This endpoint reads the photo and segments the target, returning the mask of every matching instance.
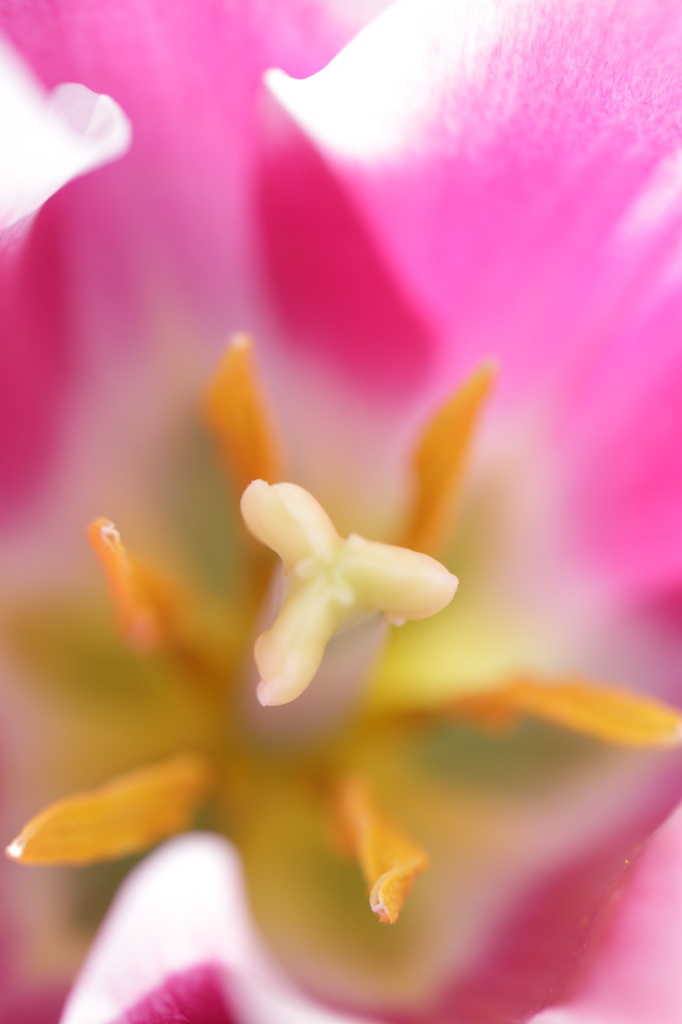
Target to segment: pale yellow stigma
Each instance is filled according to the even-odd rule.
[[[282,557],[288,588],[279,612],[271,628],[257,638],[254,655],[261,678],[257,693],[261,705],[277,705],[291,702],[307,688],[319,668],[326,646],[335,633],[364,616],[382,612],[393,625],[431,616],[450,603],[459,581],[435,559],[408,549],[366,540],[354,534],[342,539],[319,503],[306,490],[292,483],[269,484],[259,479],[248,486],[241,499],[242,516],[252,534]]]

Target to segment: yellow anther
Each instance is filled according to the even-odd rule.
[[[602,684],[583,678],[569,678],[547,683],[525,680],[516,682],[499,694],[500,698],[510,710],[548,721],[565,728],[610,744],[627,747],[662,748],[679,746],[682,742],[682,712],[650,696]]]
[[[494,362],[486,362],[480,366],[448,400],[436,410],[424,428],[413,454],[412,464],[413,480],[413,500],[403,541],[407,547],[432,551],[437,550],[447,538],[452,526],[453,515],[461,487],[462,478],[477,423],[497,372]]]
[[[288,590],[273,626],[256,640],[255,657],[261,678],[257,697],[263,705],[284,704],[298,697],[311,682],[321,663],[327,643],[337,631],[363,617],[380,611],[394,624],[433,615],[451,602],[458,580],[433,558],[407,549],[363,539],[354,534],[342,539],[318,502],[304,489],[292,483],[269,484],[257,479],[243,492],[241,508],[247,526],[256,538],[276,551],[284,562]]]
[[[139,651],[153,650],[158,644],[160,639],[160,624],[157,611],[146,595],[137,566],[133,562],[122,543],[120,535],[113,523],[107,519],[101,518],[91,523],[87,532],[89,540],[103,568],[124,634],[133,648]]]
[[[507,729],[521,717],[532,717],[612,745],[635,748],[668,748],[682,745],[682,711],[653,697],[580,677],[564,677],[552,680],[518,679],[496,690],[466,696],[453,702],[450,708],[457,716],[467,718],[486,728]]]
[[[205,796],[211,783],[210,767],[202,756],[188,753],[176,756],[157,764],[127,772],[88,792],[76,794],[52,804],[28,823],[17,838],[5,850],[10,859],[27,864],[84,865],[117,858],[144,851],[152,845],[189,827],[196,808]]]
[[[429,858],[424,849],[399,826],[380,812],[373,801],[367,786],[361,779],[347,778],[340,781],[335,794],[335,805],[340,840],[357,859],[370,892],[370,907],[382,923],[395,923],[409,891],[416,877],[429,867]]]
[[[225,464],[239,492],[256,478],[279,479],[282,475],[281,445],[254,364],[251,339],[246,334],[238,334],[232,338],[207,390],[204,406],[204,413],[207,424],[218,441]]]

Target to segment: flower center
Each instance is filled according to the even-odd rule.
[[[325,511],[307,491],[292,483],[270,485],[259,479],[251,483],[241,498],[242,515],[252,535],[278,553],[284,564],[287,591],[273,626],[258,637],[254,654],[261,677],[257,693],[262,705],[279,705],[297,698],[311,682],[321,663],[327,644],[335,633],[367,615],[383,613],[392,624],[400,625],[408,620],[428,617],[443,609],[454,596],[458,580],[436,560],[405,548],[366,540],[356,534],[341,539]]]
[[[239,642],[252,632],[273,566],[245,534],[240,539],[247,576],[235,582],[236,601],[217,615],[196,615],[203,602],[129,555],[114,524],[100,518],[89,528],[89,538],[103,568],[124,639],[136,659],[160,659],[169,689],[181,678],[177,735],[183,735],[183,709],[198,701],[203,707],[202,730],[188,742],[150,744],[152,763],[135,768],[123,758],[118,775],[102,786],[60,800],[30,821],[6,852],[23,863],[91,863],[141,851],[192,824],[201,807],[214,828],[237,837],[253,858],[263,823],[274,822],[262,843],[269,852],[289,843],[293,817],[302,817],[301,833],[357,859],[370,895],[370,906],[382,921],[395,922],[413,881],[430,863],[419,839],[419,813],[403,821],[405,765],[394,752],[446,719],[468,718],[483,728],[512,728],[520,718],[533,717],[613,745],[662,748],[681,742],[681,713],[649,698],[568,674],[552,679],[535,679],[530,671],[503,676],[482,694],[451,692],[428,708],[417,700],[401,708],[359,702],[355,717],[334,725],[335,733],[298,750],[265,750],[243,733],[234,681],[243,678]],[[254,656],[260,677],[256,695],[263,706],[292,703],[322,673],[326,647],[334,635],[362,618],[381,617],[394,626],[435,615],[451,603],[458,580],[426,551],[438,553],[451,534],[472,439],[494,377],[493,364],[484,364],[434,413],[417,439],[408,468],[412,489],[398,545],[339,534],[326,511],[310,493],[286,478],[284,446],[268,409],[246,337],[234,340],[211,384],[204,410],[251,535],[281,558],[284,576],[283,598],[275,616],[255,642]],[[419,627],[407,627],[400,639],[417,635],[417,656],[406,668],[417,695],[420,667],[434,654],[429,644],[419,640]],[[452,639],[446,613],[434,622]],[[390,685],[391,657],[384,659],[385,680]],[[386,764],[393,765],[393,776],[386,780]],[[158,762],[159,749],[171,755]],[[352,679],[340,679],[351,690]]]

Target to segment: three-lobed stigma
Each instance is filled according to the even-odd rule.
[[[312,681],[322,661],[326,646],[334,634],[362,617],[381,612],[394,625],[431,616],[447,606],[457,590],[458,579],[434,558],[405,548],[364,539],[354,533],[343,539],[320,504],[303,487],[290,483],[271,484],[256,479],[245,489],[241,501],[242,515],[250,532],[279,555],[285,567],[286,594],[273,625],[256,639],[255,658],[261,678],[257,692],[261,705],[279,705],[292,701],[302,693]]]

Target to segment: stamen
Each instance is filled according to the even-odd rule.
[[[497,372],[495,363],[485,362],[469,378],[431,417],[424,429],[414,451],[412,461],[413,483],[413,502],[405,534],[401,543],[410,548],[429,551],[438,550],[447,539],[451,530],[454,510],[461,487],[463,474],[474,433]]]
[[[554,682],[545,682],[526,680],[518,681],[499,691],[483,695],[479,698],[465,698],[461,703],[461,710],[466,714],[481,712],[488,717],[497,710],[501,724],[507,716],[528,715],[613,745],[638,748],[665,748],[678,746],[682,741],[682,712],[652,697],[582,679],[571,678]],[[458,701],[453,710],[460,710]]]
[[[138,568],[131,559],[121,541],[120,534],[112,522],[103,517],[92,522],[87,531],[88,538],[104,570],[106,578],[119,618],[122,630],[128,641],[135,650],[144,652],[156,649],[160,640],[160,624],[157,612],[145,593],[142,585]]]
[[[283,476],[281,445],[254,364],[251,338],[244,334],[238,334],[232,338],[207,390],[204,406],[205,420],[218,442],[227,468],[240,493],[254,478],[279,479]]]
[[[118,776],[96,789],[63,799],[51,805],[30,821],[5,851],[8,858],[27,864],[54,865],[85,865],[118,858],[143,851],[161,840],[183,831],[190,826],[195,810],[208,791],[212,776],[207,761],[197,754],[183,754],[156,765],[134,770]]]
[[[260,479],[252,483],[242,495],[241,508],[247,526],[255,537],[275,550],[283,559],[288,589],[274,625],[259,637],[255,646],[255,658],[261,677],[257,696],[262,705],[279,705],[293,700],[305,690],[318,670],[327,644],[335,633],[363,617],[380,611],[394,624],[431,616],[446,606],[454,596],[458,580],[439,563],[426,555],[395,546],[369,541],[354,534],[345,539],[339,536],[325,511],[307,491],[292,483],[268,484]]]
[[[208,697],[223,693],[225,678],[224,656],[222,648],[206,630],[196,610],[200,603],[195,594],[188,597],[176,583],[154,568],[133,560],[122,543],[119,532],[108,519],[97,519],[88,528],[88,538],[105,572],[105,577],[116,608],[122,632],[133,650],[138,653],[162,652],[171,656],[173,660]]]
[[[358,861],[370,892],[370,907],[382,923],[395,923],[410,889],[417,876],[430,866],[429,858],[425,851],[396,824],[382,814],[373,802],[367,785],[359,778],[343,779],[336,792],[336,807],[341,840]]]

